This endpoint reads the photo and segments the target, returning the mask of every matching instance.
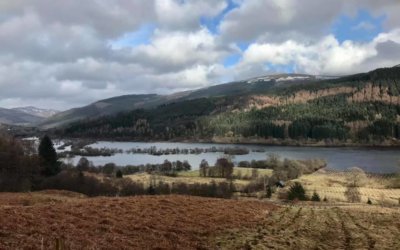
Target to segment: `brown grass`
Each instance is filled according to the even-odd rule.
[[[82,199],[86,197],[85,195],[68,191],[50,190],[46,190],[44,191],[28,193],[0,193],[0,207],[11,206],[30,206],[42,204],[50,204],[68,202]]]
[[[34,205],[25,205],[15,201],[29,199],[29,194],[0,194],[0,249],[55,249],[56,244],[63,245],[67,249],[200,249],[211,248],[208,241],[209,237],[233,228],[249,228],[257,224],[261,217],[265,217],[265,213],[272,210],[277,206],[255,201],[241,201],[180,196],[144,196],[125,198],[67,198],[62,195],[63,202],[53,203],[31,203]],[[30,194],[34,197],[46,197],[53,194]]]
[[[386,208],[381,210],[380,207],[362,206],[341,207],[297,205],[282,208],[261,220],[257,226],[251,229],[243,230],[233,230],[215,238],[214,243],[221,249],[316,249],[400,249],[400,209]]]
[[[170,184],[175,183],[198,184],[209,184],[213,181],[217,183],[225,182],[228,180],[225,178],[217,178],[201,177],[193,175],[186,175],[174,177],[162,176],[157,176],[157,180],[166,183]],[[142,173],[138,174],[129,175],[125,176],[125,177],[129,178],[135,182],[139,182],[144,184],[145,186],[149,186],[150,180],[151,175],[146,173]],[[244,186],[250,182],[246,180],[234,180],[233,182],[236,187],[240,188]]]
[[[346,198],[344,195],[347,183],[345,172],[331,172],[323,170],[321,170],[309,175],[305,175],[294,181],[298,181],[302,183],[310,196],[315,189],[322,198],[327,197],[328,200],[332,201],[345,202]],[[366,203],[369,197],[376,205],[381,203],[394,205],[399,204],[400,194],[400,189],[387,188],[393,180],[393,178],[369,175],[365,180],[362,187],[359,188],[362,202]]]

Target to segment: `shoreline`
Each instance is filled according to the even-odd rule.
[[[331,142],[327,143],[323,141],[315,141],[307,140],[309,141],[289,140],[265,139],[234,138],[221,138],[203,139],[177,138],[168,140],[148,139],[118,138],[96,137],[55,137],[56,139],[63,140],[78,140],[96,142],[102,141],[117,142],[131,142],[154,143],[185,143],[208,144],[238,145],[270,146],[271,147],[287,147],[310,148],[350,148],[373,149],[400,149],[400,141],[395,141],[380,143],[362,143],[340,142]]]

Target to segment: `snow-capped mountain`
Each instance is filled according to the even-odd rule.
[[[272,81],[279,82],[301,81],[302,80],[312,80],[316,79],[316,76],[312,75],[300,74],[276,74],[272,75],[269,75],[253,78],[244,81],[250,84],[264,82],[268,82]]]
[[[59,111],[50,109],[44,109],[38,108],[31,106],[27,106],[29,107],[23,107],[13,108],[13,110],[15,110],[28,114],[35,116],[41,117],[43,118],[47,118],[56,114],[60,112]]]

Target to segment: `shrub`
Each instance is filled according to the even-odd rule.
[[[296,182],[289,188],[288,197],[289,200],[299,200],[303,201],[307,200],[306,192],[301,183],[297,182]]]
[[[38,189],[40,190],[49,189],[66,190],[81,193],[90,196],[114,196],[118,194],[118,187],[110,181],[106,179],[102,181],[95,177],[89,176],[85,176],[82,172],[72,171],[63,171],[57,175],[46,179],[41,183]]]
[[[368,198],[367,204],[371,205],[372,204],[372,200],[371,202],[370,198]]]
[[[361,200],[361,195],[358,189],[358,187],[350,186],[348,186],[344,194],[346,195],[347,201],[353,203],[362,201]]]

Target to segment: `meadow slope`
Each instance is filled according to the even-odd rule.
[[[233,228],[250,228],[277,206],[255,201],[241,201],[217,199],[183,196],[143,196],[124,198],[83,198],[78,196],[55,199],[54,193],[35,194],[31,195],[23,194],[0,193],[0,249],[55,249],[56,245],[62,245],[67,249],[206,249],[213,248],[209,243],[208,239],[212,236]]]

